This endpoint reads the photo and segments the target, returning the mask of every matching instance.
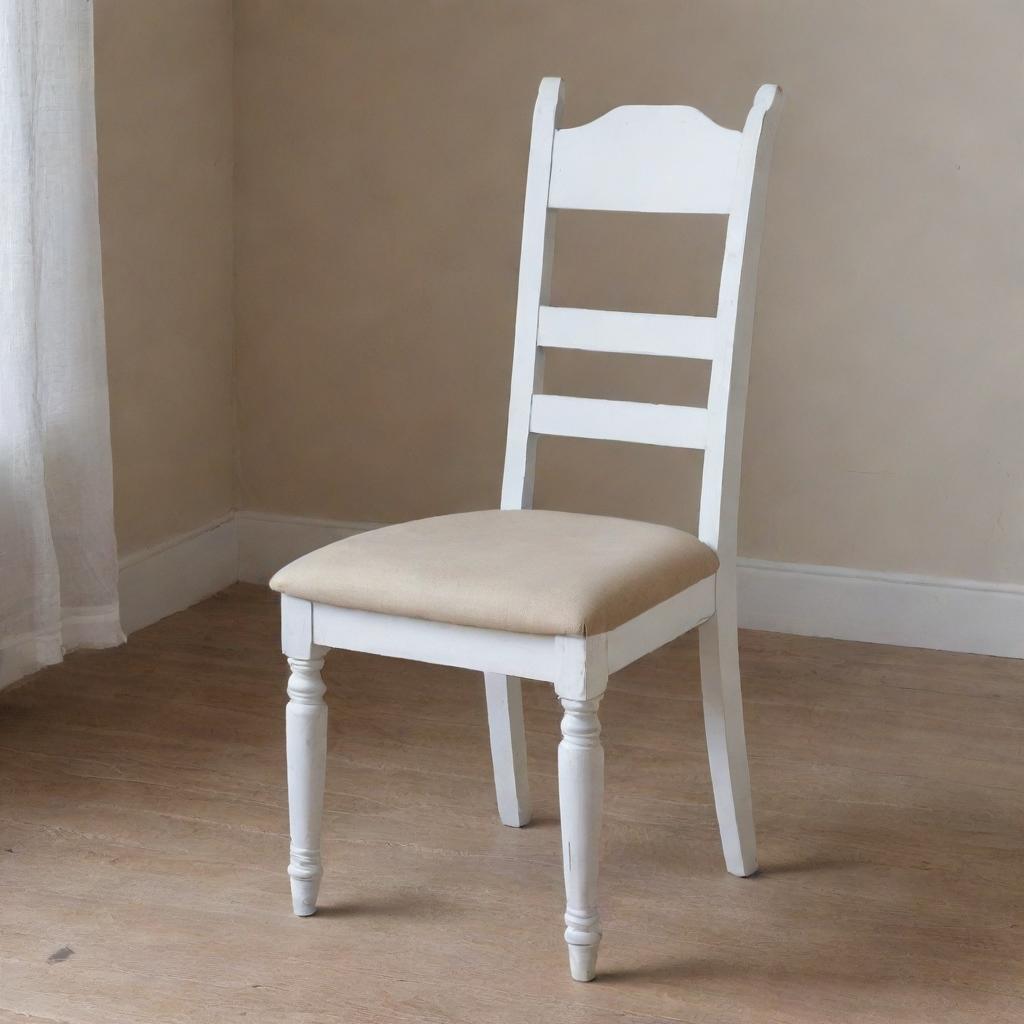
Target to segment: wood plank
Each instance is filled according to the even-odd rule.
[[[534,820],[525,830],[503,828],[494,809],[481,675],[348,652],[331,652],[325,672],[330,709],[323,913],[307,921],[292,917],[289,903],[283,746],[284,662],[278,651],[278,601],[261,587],[239,587],[138,633],[120,650],[77,653],[0,699],[0,1020],[111,1024],[166,1020],[208,1024],[236,1018],[283,1021],[490,1020],[503,1024],[771,1020],[780,1024],[819,1024],[823,1018],[910,1024],[1008,1024],[1024,1019],[1024,861],[1023,662],[761,633],[741,633],[748,734],[763,871],[740,881],[723,872],[708,779],[693,636],[661,648],[613,676],[601,710],[608,763],[601,891],[608,910],[599,981],[586,988],[567,979],[559,925],[562,895],[555,765],[560,710],[547,684],[523,684]],[[66,945],[74,954],[49,962]]]

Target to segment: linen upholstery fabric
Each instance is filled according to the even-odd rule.
[[[491,510],[429,518],[378,529],[333,543],[294,561],[274,575],[270,587],[289,596],[334,606],[512,632],[546,635],[592,635],[610,630],[716,572],[719,562],[713,550],[689,534],[666,526],[608,517],[539,510]]]

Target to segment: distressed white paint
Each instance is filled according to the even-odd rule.
[[[595,977],[598,947],[602,936],[597,901],[597,888],[604,781],[604,752],[600,740],[601,727],[597,715],[600,697],[589,700],[561,699],[564,712],[561,727],[562,738],[558,751],[559,797],[566,897],[565,924],[565,939],[568,946],[571,976],[578,981],[591,981]]]
[[[587,637],[524,635],[284,600],[282,637],[293,669],[289,687],[289,788],[293,809],[291,868],[296,913],[312,913],[319,883],[319,827],[326,719],[319,673],[323,651],[332,646],[484,671],[499,811],[505,824],[522,825],[529,817],[519,676],[551,682],[564,708],[559,774],[566,898],[566,935],[573,978],[592,980],[601,936],[596,894],[604,763],[597,709],[610,672],[699,625],[706,728],[715,798],[728,869],[739,875],[756,870],[756,860],[740,696],[736,634],[736,505],[756,267],[768,159],[778,91],[773,85],[760,89],[742,134],[721,128],[691,108],[621,107],[588,126],[560,132],[561,82],[545,78],[535,108],[526,198],[502,509],[531,507],[537,434],[546,433],[705,448],[700,536],[720,553],[721,569],[712,577],[607,633]],[[596,311],[555,312],[547,305],[553,233],[553,206],[601,209],[730,213],[718,313],[710,325],[697,318],[647,318]],[[708,410],[542,395],[544,344],[612,349],[633,328],[636,345],[713,361]]]

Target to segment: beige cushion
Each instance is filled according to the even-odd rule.
[[[305,555],[279,571],[269,583],[274,590],[299,598],[334,606],[514,632],[548,635],[592,635],[610,630],[716,572],[719,563],[715,552],[690,534],[665,526],[614,518],[538,510],[472,512],[413,521],[360,534]]]

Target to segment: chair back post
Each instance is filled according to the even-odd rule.
[[[729,216],[716,319],[720,328],[719,349],[713,361],[708,398],[709,429],[703,465],[698,537],[716,551],[723,566],[719,572],[734,578],[736,562],[740,476],[759,256],[771,156],[781,103],[781,89],[767,84],[759,88],[743,129],[732,206]]]
[[[558,78],[542,80],[534,113],[526,192],[506,454],[501,503],[503,510],[532,507],[536,440],[542,434],[623,440],[704,450],[698,537],[719,553],[723,596],[734,605],[739,484],[758,260],[771,152],[782,92],[775,85],[759,88],[742,132],[721,127],[693,108],[682,106],[628,106],[616,108],[587,125],[559,130],[564,91]],[[559,208],[645,212],[727,214],[728,222],[717,313],[714,317],[676,316],[549,307],[555,211]],[[543,391],[543,357],[548,347],[707,359],[712,363],[707,409],[546,395]]]
[[[563,105],[564,91],[561,79],[547,76],[541,82],[534,110],[528,168],[519,274],[514,348],[505,461],[500,508],[514,510],[532,507],[537,435],[529,430],[533,395],[543,389],[544,352],[537,345],[539,308],[548,302],[553,254],[555,213],[548,206],[554,140]]]

